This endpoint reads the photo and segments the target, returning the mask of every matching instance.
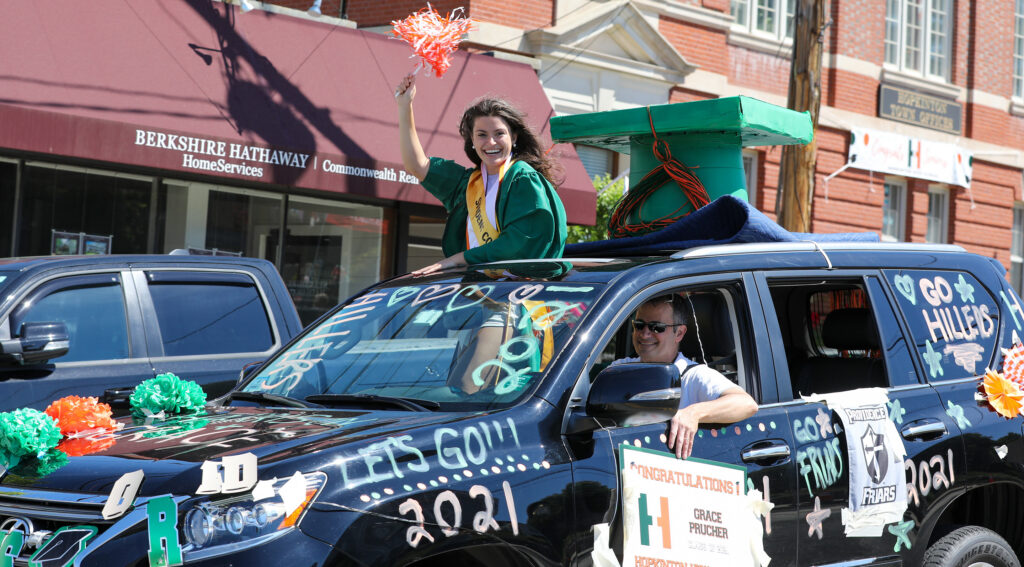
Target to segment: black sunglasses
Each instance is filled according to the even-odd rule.
[[[633,319],[632,323],[634,330],[638,332],[646,327],[651,333],[659,334],[665,331],[669,327],[676,327],[684,324],[667,324],[657,321],[645,321],[637,319]]]

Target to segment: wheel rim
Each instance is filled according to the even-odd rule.
[[[993,564],[989,562],[985,561],[977,561],[965,566],[968,567],[998,567]]]

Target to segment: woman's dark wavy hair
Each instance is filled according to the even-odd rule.
[[[509,126],[510,134],[517,139],[511,155],[516,159],[524,161],[530,165],[556,187],[561,183],[561,168],[557,162],[547,157],[537,136],[526,123],[525,115],[505,100],[494,98],[481,98],[466,109],[460,122],[459,131],[464,140],[464,150],[466,155],[476,166],[480,166],[481,161],[473,146],[472,137],[475,120],[479,117],[488,116],[501,118]]]

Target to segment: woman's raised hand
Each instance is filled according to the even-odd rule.
[[[407,74],[400,82],[397,86],[394,93],[395,98],[397,103],[411,105],[416,93],[415,74]]]

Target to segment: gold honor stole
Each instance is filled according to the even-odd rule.
[[[500,229],[492,225],[486,214],[486,189],[483,182],[482,166],[472,173],[466,191],[466,199],[468,212],[472,229],[479,246],[493,241],[500,235]],[[509,159],[499,168],[499,186],[506,172],[516,160]],[[469,250],[469,236],[467,231],[466,246]]]
[[[536,371],[543,371],[553,356],[553,334],[551,328],[553,324],[551,317],[551,309],[546,306],[543,301],[523,300],[522,304],[534,324],[533,334],[541,340],[541,346],[534,355],[531,362]]]

